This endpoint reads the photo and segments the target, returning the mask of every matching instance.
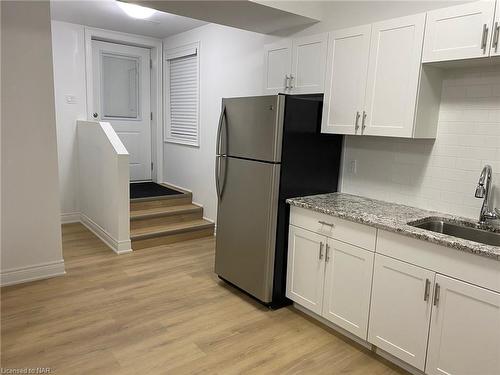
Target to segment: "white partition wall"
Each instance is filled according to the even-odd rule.
[[[131,251],[129,220],[129,155],[119,138],[108,122],[77,121],[79,177],[79,193],[81,217],[81,221],[85,225],[99,237],[112,249],[118,254]]]

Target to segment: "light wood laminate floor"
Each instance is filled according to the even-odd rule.
[[[235,374],[243,373],[264,374],[400,374],[404,372],[290,307],[272,312],[222,282],[213,274],[214,252],[214,238],[208,238],[146,249],[123,255],[116,255],[79,223],[63,226],[63,246],[67,274],[62,277],[2,288],[1,303],[2,320],[1,365],[8,368],[50,367],[55,374]]]

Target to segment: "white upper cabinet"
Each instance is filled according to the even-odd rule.
[[[495,1],[476,1],[467,4],[434,10],[427,13],[427,21],[423,57],[423,62],[434,62],[475,58],[490,56],[490,48],[492,36],[494,33],[493,19],[495,10]]]
[[[283,40],[276,43],[266,45],[264,48],[265,69],[264,74],[264,94],[276,94],[280,92],[285,92],[289,85],[289,75],[291,71],[292,41],[290,40]]]
[[[431,287],[434,281],[434,272],[387,257],[380,255],[376,255],[373,276],[372,296],[368,337],[369,342],[400,359],[423,371],[425,363],[429,324],[431,317]]]
[[[324,260],[326,249],[326,237],[294,226],[289,226],[289,235],[286,292],[287,297],[314,312],[321,315],[322,308],[324,275],[325,269]]]
[[[426,373],[430,375],[468,375],[472,374],[489,375],[500,374],[500,294],[460,281],[438,274],[436,278],[436,290],[431,322]]]
[[[495,18],[493,26],[492,37],[492,42],[490,55],[493,56],[500,56],[500,1],[497,1],[496,5]]]
[[[285,40],[264,46],[264,94],[291,93],[291,94],[308,93],[323,93],[327,47],[328,34],[320,34],[292,40]]]
[[[334,240],[328,239],[326,258],[326,267],[323,309],[322,316],[332,322],[361,338],[366,341],[367,335],[370,299],[374,253],[346,243]]]
[[[357,134],[360,128],[360,122],[364,104],[369,53],[371,24],[357,27],[335,31],[329,34],[327,67],[322,126],[322,132],[338,134]]]
[[[421,55],[425,22],[425,14],[419,14],[376,23],[372,25],[368,74],[365,101],[365,111],[362,117],[361,133],[367,135],[409,137],[413,136],[416,103],[419,86],[421,62]]]
[[[292,71],[290,79],[290,90],[294,93],[321,93],[324,89],[325,67],[327,48],[328,33],[299,38],[293,41],[292,58]]]
[[[434,67],[422,67],[421,60],[426,14],[417,14],[358,27],[335,31],[330,34],[325,85],[325,92],[322,121],[322,132],[338,134],[385,136],[413,138],[435,138],[436,133],[441,93],[441,71]]]

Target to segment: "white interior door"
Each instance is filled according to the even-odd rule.
[[[150,49],[136,47],[92,40],[93,102],[90,109],[91,118],[101,121],[105,121],[111,124],[123,143],[130,155],[130,177],[132,181],[145,180],[151,180],[151,124],[150,93]]]
[[[370,43],[371,24],[352,28],[340,30],[331,33],[328,42],[328,57],[322,123],[322,132],[338,134],[357,134],[360,126],[365,96]]]

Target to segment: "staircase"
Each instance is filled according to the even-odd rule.
[[[203,219],[203,208],[192,203],[192,194],[187,192],[174,195],[146,198],[130,199],[130,236],[133,250],[137,250],[145,248],[169,244],[176,242],[205,237],[213,236],[214,230],[214,223]]]

